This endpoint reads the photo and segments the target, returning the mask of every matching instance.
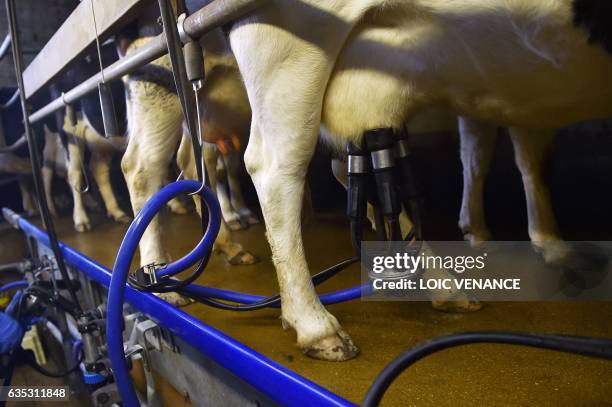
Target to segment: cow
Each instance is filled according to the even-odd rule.
[[[109,85],[114,98],[119,134],[109,138],[105,138],[99,96],[94,93],[86,95],[75,104],[67,106],[54,114],[57,130],[44,127],[45,146],[43,151],[44,163],[42,171],[45,190],[51,214],[58,215],[53,201],[52,178],[54,173],[65,177],[71,188],[74,202],[73,219],[75,229],[79,232],[89,231],[92,227],[84,201],[85,193],[90,185],[86,169],[88,165],[102,197],[108,217],[120,223],[127,223],[132,219],[118,204],[111,182],[111,167],[113,156],[126,150],[126,134],[125,92],[121,82],[117,81]],[[87,55],[51,86],[52,97],[61,97],[62,92],[70,89],[97,72],[100,66],[97,55]],[[112,63],[118,59],[114,43],[107,43],[100,48],[104,65]]]
[[[0,174],[5,174],[12,177],[15,176],[20,190],[22,201],[22,206],[24,211],[27,216],[32,216],[38,214],[38,209],[35,197],[31,187],[31,183],[30,179],[32,175],[32,170],[28,160],[10,151],[0,152]]]
[[[173,79],[170,61],[167,55],[154,61],[150,64],[124,77],[124,81],[127,92],[127,99],[129,131],[128,146],[121,163],[128,188],[134,213],[138,213],[146,201],[162,187],[167,177],[168,167],[181,140],[183,125],[183,118]],[[153,6],[142,15],[135,25],[121,34],[119,41],[121,55],[129,55],[161,32],[161,28],[156,22],[158,14]],[[220,64],[220,74],[231,65],[235,66],[227,40],[219,28],[203,37],[200,42],[204,47],[208,72],[214,72],[214,64]],[[139,246],[141,265],[167,263],[169,258],[162,246],[161,237],[161,226],[157,217],[151,223],[144,234]],[[259,260],[238,243],[233,241],[228,226],[222,223],[219,235],[215,243],[215,251],[222,253],[232,265],[246,265],[255,263]],[[188,300],[174,293],[162,294],[164,299],[176,305],[186,305]],[[207,82],[212,77],[205,80],[202,95],[206,98]],[[205,138],[207,123],[203,124]],[[241,124],[240,130],[246,124]],[[227,129],[233,131],[240,129]]]
[[[511,127],[510,136],[514,149],[515,161],[521,174],[526,200],[528,220],[528,233],[535,249],[540,252],[547,263],[554,264],[570,264],[574,253],[570,246],[561,237],[552,208],[548,187],[545,181],[545,167],[553,145],[555,135],[553,130],[537,137],[529,137]],[[458,119],[460,139],[460,154],[463,167],[463,189],[462,202],[459,217],[459,227],[472,246],[476,246],[492,238],[484,217],[483,195],[485,179],[492,160],[497,130],[497,126],[460,115]]]
[[[20,191],[23,211],[28,216],[32,216],[38,214],[38,206],[33,189],[32,176],[32,169],[29,161],[27,157],[28,152],[26,139],[23,126],[21,120],[16,120],[15,117],[21,118],[21,113],[19,101],[19,92],[12,88],[5,88],[0,91],[3,100],[7,95],[11,95],[7,100],[0,105],[0,136],[6,145],[0,148],[0,173],[6,177],[5,180],[11,182],[16,179]]]
[[[259,223],[259,219],[248,206],[245,201],[242,190],[241,175],[242,154],[239,149],[241,143],[237,143],[228,150],[228,147],[220,147],[216,144],[204,143],[203,148],[207,171],[211,172],[215,171],[216,181],[217,185],[216,192],[220,205],[224,221],[231,231],[242,230]],[[246,131],[239,138],[231,137],[230,141],[233,145],[235,140],[243,140],[248,137],[249,128],[247,126]],[[215,157],[217,157],[216,168],[212,169]],[[248,101],[245,93],[244,99],[248,106]]]
[[[429,105],[441,104],[474,119],[510,127],[522,139],[546,137],[550,129],[585,119],[608,117],[612,114],[612,84],[609,80],[612,70],[611,4],[603,0],[457,0],[452,2],[440,0],[360,0],[340,1],[285,0],[273,1],[231,27],[230,42],[246,87],[252,111],[251,131],[244,161],[258,193],[280,286],[283,325],[295,329],[299,347],[309,356],[327,360],[345,360],[357,355],[357,347],[332,314],[323,307],[312,284],[303,246],[299,219],[306,171],[314,150],[321,124],[332,135],[327,142],[342,149],[347,142],[359,143],[365,130],[385,127],[400,128],[415,111]]]

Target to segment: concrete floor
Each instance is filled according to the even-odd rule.
[[[372,380],[383,367],[403,350],[432,337],[455,332],[482,330],[510,330],[612,337],[612,303],[569,302],[565,303],[487,303],[482,311],[466,315],[448,314],[434,311],[428,303],[397,302],[387,303],[355,301],[329,307],[362,350],[359,358],[343,363],[322,362],[306,358],[295,346],[295,333],[281,330],[278,310],[265,310],[248,313],[231,313],[196,304],[185,307],[186,311],[278,362],[354,402],[360,402]],[[383,401],[383,406],[526,405],[555,405],[612,406],[612,363],[590,358],[504,345],[473,345],[441,352],[422,360],[401,376],[391,388]],[[277,286],[263,227],[259,225],[247,231],[235,233],[238,239],[263,260],[255,266],[231,267],[215,255],[198,283],[259,294],[276,293]],[[351,255],[347,223],[341,215],[320,215],[305,231],[305,244],[311,270],[318,271]],[[97,224],[93,232],[81,234],[74,232],[68,218],[58,222],[59,235],[65,242],[110,268],[126,227],[108,222]],[[190,250],[199,238],[199,223],[192,213],[184,216],[165,215],[167,251],[175,259]],[[321,286],[319,291],[324,292],[358,284],[359,272],[354,267]]]

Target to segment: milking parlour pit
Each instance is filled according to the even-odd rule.
[[[612,402],[612,62],[612,0],[284,1],[256,0],[4,0],[6,35],[0,42],[0,126],[0,405],[117,406],[426,406],[607,406]]]

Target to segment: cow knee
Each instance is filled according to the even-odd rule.
[[[245,167],[247,171],[252,178],[256,176],[258,171],[261,167],[262,151],[261,140],[261,136],[257,127],[254,122],[252,124],[251,133],[247,147],[244,154],[244,159]]]
[[[136,159],[135,154],[131,153],[128,149],[124,155],[121,160],[121,168],[124,175],[126,177],[128,176],[135,166]]]

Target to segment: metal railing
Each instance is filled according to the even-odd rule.
[[[160,34],[130,55],[125,57],[105,68],[103,72],[98,73],[67,92],[61,97],[54,100],[39,110],[30,115],[30,123],[37,122],[68,104],[72,103],[88,93],[98,89],[98,85],[102,80],[102,74],[106,81],[116,80],[162,56],[167,53],[167,46],[164,34]],[[186,18],[180,23],[179,32],[183,32],[190,37],[198,38],[210,31],[242,17],[259,7],[268,0],[215,0]]]

